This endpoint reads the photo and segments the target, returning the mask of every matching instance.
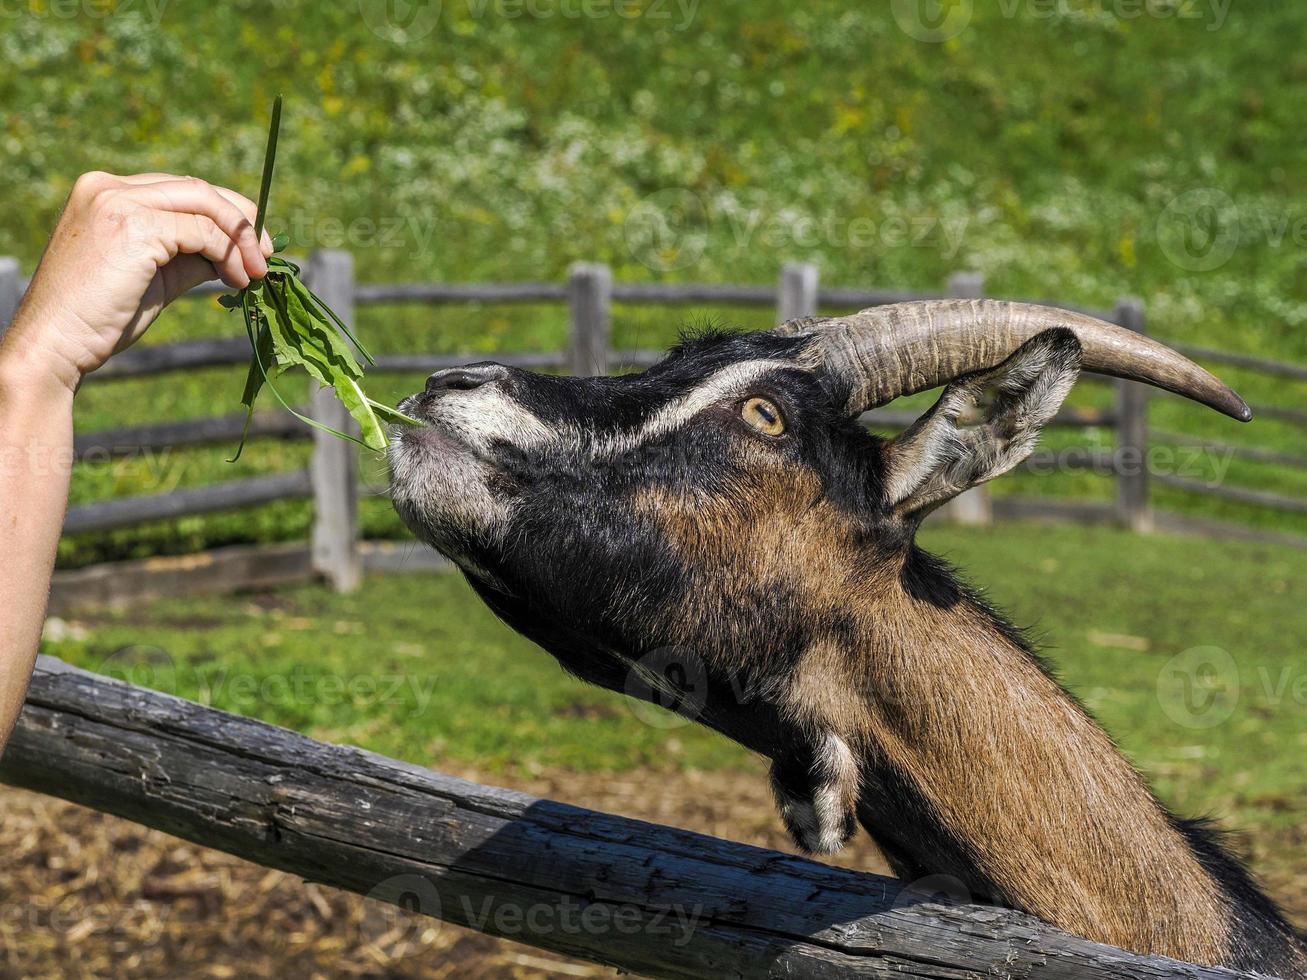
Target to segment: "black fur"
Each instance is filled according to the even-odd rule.
[[[1042,665],[1026,638],[955,577],[948,566],[914,544],[915,521],[896,518],[886,498],[885,443],[844,415],[848,386],[802,365],[803,337],[705,331],[686,336],[659,364],[643,374],[593,379],[559,378],[513,370],[502,384],[506,394],[549,426],[566,429],[576,437],[524,451],[508,437],[493,447],[492,491],[513,506],[508,526],[492,537],[472,527],[428,527],[410,512],[403,514],[419,535],[471,560],[465,567],[473,588],[505,622],[550,652],[566,670],[591,683],[667,705],[667,694],[632,681],[634,663],[664,668],[671,660],[688,688],[670,705],[774,761],[774,778],[780,791],[797,799],[812,795],[820,733],[802,729],[774,697],[816,638],[832,638],[852,649],[854,620],[835,609],[815,616],[790,581],[750,578],[751,569],[735,569],[723,622],[688,625],[666,615],[701,594],[722,593],[714,572],[687,566],[661,530],[631,504],[640,492],[698,493],[748,509],[760,485],[738,460],[738,448],[753,439],[777,459],[817,477],[818,497],[797,504],[828,503],[853,526],[869,563],[902,558],[901,584],[908,595],[945,608],[965,603],[984,611],[1000,633]],[[905,773],[875,756],[861,760],[861,791],[855,816],[871,830],[899,875],[912,880],[947,869],[976,900],[1008,903],[963,841],[950,831]],[[783,437],[767,440],[744,427],[735,404],[708,407],[691,424],[613,456],[591,453],[593,440],[634,432],[664,407],[725,367],[762,358],[794,362],[759,379],[751,391],[777,403],[788,427]],[[1293,932],[1246,872],[1201,824],[1177,821],[1176,825],[1239,911],[1231,966],[1285,970],[1293,955]],[[447,393],[415,398],[415,411]]]

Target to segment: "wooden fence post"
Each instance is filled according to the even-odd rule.
[[[2,337],[16,312],[21,295],[21,281],[19,264],[16,258],[0,257],[0,337]]]
[[[782,268],[779,281],[778,295],[777,322],[783,323],[796,318],[816,315],[818,307],[818,294],[819,272],[817,266],[807,263],[786,263]]]
[[[611,330],[611,310],[612,278],[610,268],[603,264],[578,262],[571,267],[569,275],[568,298],[570,318],[569,372],[576,376],[607,375],[609,368],[609,346]]]
[[[362,570],[359,548],[358,506],[359,485],[357,448],[351,443],[315,429],[313,451],[309,469],[313,494],[314,513],[311,540],[311,560],[314,571],[324,576],[337,592],[350,592],[361,584]],[[354,266],[352,254],[342,250],[324,250],[311,253],[306,276],[314,291],[352,328],[354,321]],[[321,387],[313,380],[310,393],[310,414],[315,420],[343,432],[357,434],[358,426],[330,389]]]
[[[1118,411],[1116,463],[1118,516],[1122,523],[1133,530],[1146,533],[1153,529],[1154,524],[1149,495],[1148,450],[1148,388],[1142,384],[1121,379],[1117,392]],[[1143,302],[1134,298],[1123,298],[1117,302],[1114,311],[1115,323],[1142,334],[1146,333],[1146,317]]]
[[[958,524],[970,526],[990,526],[993,521],[993,510],[989,487],[981,485],[959,495],[942,508],[946,519]],[[959,272],[950,277],[948,284],[949,297],[961,299],[981,299],[984,294],[984,276],[973,272]]]

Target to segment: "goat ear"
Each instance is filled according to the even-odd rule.
[[[1032,453],[1042,427],[1055,415],[1079,375],[1082,349],[1074,334],[1068,329],[1051,329],[1032,337],[997,367],[960,378],[948,385],[934,406],[887,446],[886,496],[898,515],[924,517],[929,511],[971,487],[1008,472]]]

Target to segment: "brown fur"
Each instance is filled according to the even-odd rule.
[[[636,509],[653,521],[687,567],[726,585],[725,592],[689,589],[684,607],[667,611],[695,643],[712,636],[720,645],[703,655],[744,670],[759,637],[732,635],[733,624],[751,621],[719,606],[748,603],[745,586],[794,589],[817,623],[852,617],[857,629],[817,636],[798,660],[782,696],[784,712],[808,728],[836,734],[863,760],[877,753],[912,781],[952,833],[966,843],[1012,903],[1071,932],[1106,943],[1216,965],[1229,953],[1229,912],[1224,897],[1137,774],[1097,724],[979,607],[965,600],[945,609],[907,594],[900,580],[902,557],[882,558],[859,544],[859,529],[822,496],[816,474],[784,468],[761,454],[751,460],[749,490],[737,498],[684,496],[653,488],[637,495]]]

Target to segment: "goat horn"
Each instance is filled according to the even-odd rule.
[[[848,404],[850,415],[882,405],[900,396],[936,387],[966,374],[996,366],[1027,340],[1047,328],[1071,328],[1082,345],[1084,370],[1146,383],[1188,397],[1240,421],[1249,421],[1253,414],[1242,398],[1216,377],[1173,350],[1134,331],[1088,316],[1051,307],[1003,301],[961,299],[904,303],[872,308],[846,317],[794,320],[775,329],[786,335],[812,334],[820,342],[815,352],[829,369],[850,379],[852,386]]]

